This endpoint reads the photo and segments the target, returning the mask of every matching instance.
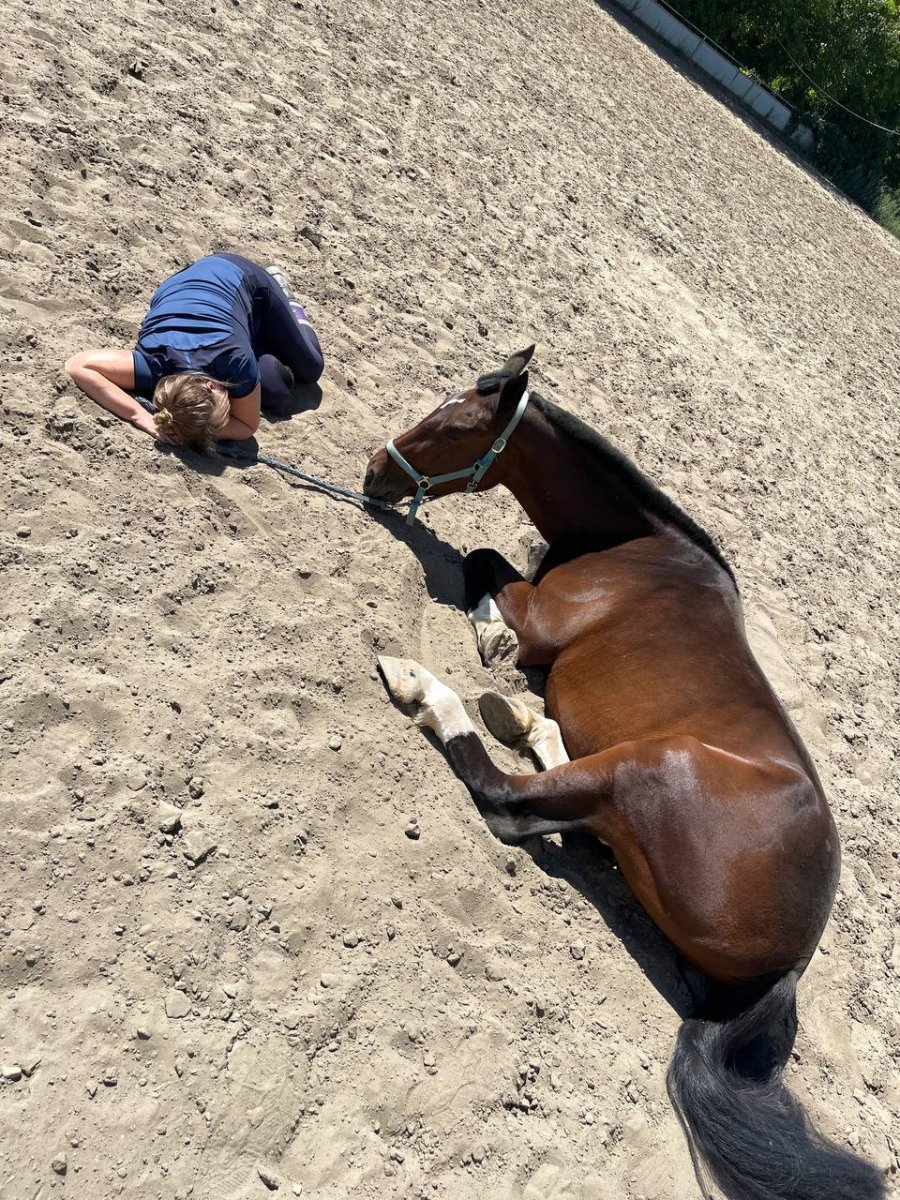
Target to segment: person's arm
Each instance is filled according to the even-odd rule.
[[[130,351],[110,349],[82,351],[69,358],[65,365],[65,370],[73,381],[86,395],[108,411],[158,440],[167,442],[171,440],[159,430],[152,417],[125,389],[133,389],[135,385],[133,356]]]
[[[221,439],[244,440],[253,436],[259,427],[260,419],[261,387],[258,383],[251,392],[241,397],[230,397],[230,419],[219,435]]]

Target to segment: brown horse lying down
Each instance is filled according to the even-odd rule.
[[[485,723],[501,739],[530,745],[545,771],[509,776],[493,765],[457,694],[412,660],[380,660],[389,691],[437,734],[495,835],[510,842],[540,833],[586,829],[610,846],[635,896],[682,954],[712,981],[715,1001],[681,1026],[668,1077],[669,1093],[686,1130],[702,1187],[701,1160],[731,1200],[872,1200],[885,1194],[877,1169],[817,1135],[781,1080],[796,1030],[795,990],[826,923],[839,877],[839,840],[812,761],[748,647],[735,579],[710,538],[602,437],[543,398],[527,392],[529,348],[443,405],[371,458],[365,479],[365,494],[390,501],[505,483],[550,546],[533,584],[491,550],[474,551],[464,562],[468,609],[485,659],[517,649],[520,665],[547,667],[546,706],[551,719],[538,717],[520,701],[489,695],[481,699]]]

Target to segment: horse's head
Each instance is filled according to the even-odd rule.
[[[451,395],[414,427],[394,439],[373,455],[368,464],[363,487],[366,495],[393,503],[407,496],[415,496],[409,519],[413,519],[418,504],[426,493],[432,497],[490,487],[499,482],[497,472],[490,469],[522,415],[527,399],[528,376],[525,368],[534,350],[533,345],[508,359],[500,370],[481,376],[473,388]]]

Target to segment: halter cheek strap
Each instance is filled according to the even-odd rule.
[[[397,449],[392,438],[387,442],[386,449],[391,458],[411,477],[417,487],[406,518],[406,524],[411,525],[414,521],[419,507],[432,487],[457,479],[470,478],[464,492],[470,493],[475,491],[484,476],[500,453],[506,448],[509,438],[520,422],[529,401],[529,394],[526,390],[520,399],[513,417],[486,453],[468,468],[429,477],[421,474]]]

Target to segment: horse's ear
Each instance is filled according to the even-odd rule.
[[[518,404],[528,385],[528,373],[524,372],[520,374],[514,375],[506,380],[501,388],[498,400],[497,412],[504,415],[512,412]]]
[[[523,350],[517,352],[509,358],[501,369],[501,374],[509,374],[516,375],[522,372],[530,360],[535,350],[535,345],[533,344]]]

